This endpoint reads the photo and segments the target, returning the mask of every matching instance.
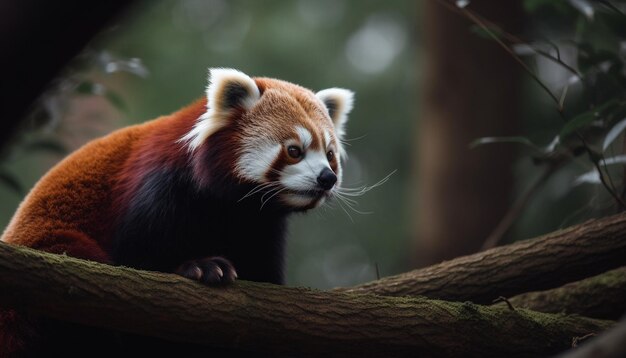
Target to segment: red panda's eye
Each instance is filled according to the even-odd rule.
[[[302,157],[302,151],[299,147],[295,146],[292,145],[287,148],[288,154],[291,158],[298,159]]]
[[[334,156],[334,152],[331,150],[332,151],[328,151],[327,154],[327,158],[329,162],[333,160]]]

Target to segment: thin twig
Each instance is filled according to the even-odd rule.
[[[605,160],[603,155],[599,154],[600,158],[596,160],[597,155],[593,151],[583,136],[578,130],[575,130],[574,133],[581,142],[590,159],[598,172],[600,180],[602,184],[609,193],[614,199],[618,205],[621,211],[626,209],[626,204],[622,198],[617,194],[611,178],[607,170],[607,174],[610,183],[607,183],[606,179],[599,163],[602,162],[606,166]],[[559,110],[558,112],[562,120],[567,124],[567,120],[562,110]]]
[[[549,60],[550,60],[560,65],[572,73],[580,79],[582,79],[582,75],[575,69],[558,58],[556,58],[548,53],[535,47],[531,45],[531,48],[538,54]]]
[[[542,186],[560,166],[560,161],[558,162],[551,162],[548,167],[526,192],[520,197],[517,200],[511,207],[483,243],[481,250],[486,250],[497,246],[503,237],[513,224],[519,217],[530,201],[530,200]]]
[[[626,204],[622,198],[617,194],[610,176],[607,171],[607,175],[609,178],[610,184],[607,182],[599,162],[605,163],[604,156],[600,153],[600,158],[596,160],[597,155],[593,151],[585,139],[580,133],[577,129],[574,133],[581,142],[590,159],[598,172],[600,180],[602,184],[609,193],[614,199],[618,205],[621,211],[626,209]],[[568,122],[564,115],[563,111],[558,111],[561,118],[564,122]]]
[[[486,20],[481,19],[479,15],[475,14],[467,8],[460,8],[445,0],[438,0],[438,2],[450,10],[465,16],[482,29],[521,65],[524,70],[538,83],[553,100],[557,106],[557,110],[562,119],[566,122],[568,121],[564,116],[564,109],[561,102],[526,64],[516,53],[495,34],[490,30]],[[580,133],[576,130],[576,134],[583,144],[599,173],[600,179],[603,185],[615,200],[622,211],[626,209],[626,204],[622,199],[615,191],[615,190],[606,180],[599,164],[594,158],[593,152]],[[495,241],[494,246],[506,231],[516,217],[509,217],[510,211],[492,233],[485,242],[483,248],[488,244]],[[560,60],[542,51],[542,55],[560,64],[574,73],[580,78],[582,78],[578,72]],[[511,38],[515,36],[502,32]],[[609,180],[612,185],[612,180],[609,175]],[[516,209],[517,203],[511,210]],[[510,224],[504,220],[511,220]],[[604,161],[603,157],[601,157],[600,161]],[[523,200],[521,204],[525,205]],[[514,212],[515,215],[520,215]]]
[[[613,185],[612,180],[609,174],[607,172],[607,177],[609,178],[610,184],[607,182],[603,172],[601,169],[599,162],[602,161],[604,164],[604,158],[600,159],[602,160],[595,161],[592,159],[594,165],[599,174],[600,179],[602,184],[616,201],[620,208],[620,210],[626,210],[626,204],[618,194],[612,189]],[[589,155],[592,155],[590,151],[589,150]],[[578,137],[582,140],[582,136]]]
[[[513,305],[511,303],[507,298],[503,296],[499,296],[499,297],[493,300],[492,302],[493,304],[501,302],[505,302],[511,311],[514,311],[515,309]]]
[[[559,110],[563,110],[559,105],[559,100],[532,70],[510,47],[503,42],[490,30],[488,26],[471,11],[466,8],[459,8],[452,4],[444,0],[438,0],[438,2],[454,12],[459,12],[463,14],[482,29],[508,53],[510,54],[515,61],[519,63],[522,67],[544,90],[553,100],[559,109]]]
[[[525,44],[529,46],[539,55],[558,64],[575,75],[580,79],[582,79],[582,75],[574,68],[566,63],[561,59],[560,52],[557,45],[553,43],[548,40],[544,40],[554,49],[557,54],[556,57],[532,44],[530,41],[527,41],[517,36],[501,30],[502,36],[509,41],[516,44]],[[489,25],[489,21],[483,18],[480,19]],[[479,15],[475,14],[475,16],[480,17]],[[495,24],[488,26],[496,26]]]
[[[578,344],[583,341],[592,337],[596,336],[596,334],[594,333],[590,333],[583,336],[577,337],[573,337],[571,347],[574,348],[578,347]]]

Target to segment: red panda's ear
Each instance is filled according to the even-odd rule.
[[[233,69],[217,68],[211,68],[209,71],[209,83],[207,88],[208,108],[217,113],[227,112],[233,109],[240,108],[247,110],[251,109],[260,98],[260,92],[254,80],[242,72]]]
[[[334,124],[336,134],[340,140],[342,139],[345,133],[345,124],[347,121],[349,112],[353,109],[354,94],[352,91],[340,88],[330,88],[317,92],[316,96],[325,106],[328,112],[330,118]]]
[[[236,109],[250,110],[260,99],[260,91],[253,79],[241,72],[233,69],[217,68],[211,68],[209,71],[209,83],[207,89],[207,110],[198,120],[192,129],[180,141],[187,143],[189,149],[193,151],[201,145],[214,133],[228,124],[232,111]]]

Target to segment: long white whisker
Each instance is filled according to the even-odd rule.
[[[368,136],[365,134],[358,137],[350,138],[341,139],[341,142],[350,142],[360,140]]]
[[[265,200],[265,198],[267,195],[271,195],[275,192],[281,188],[277,186],[278,187],[273,187],[262,195],[261,198],[261,199],[262,204]]]
[[[366,134],[363,135],[358,137],[346,139],[340,139],[339,141],[342,145],[346,146],[350,146],[352,145],[350,142],[359,140],[364,138],[368,135]]]
[[[256,186],[246,194],[240,199],[237,201],[239,202],[265,189],[270,188],[270,187],[279,185],[279,183],[277,182],[270,182],[268,183],[263,183]]]
[[[270,182],[268,183],[263,183],[261,184],[256,186],[240,199],[241,200],[242,200],[250,196],[255,194],[260,191],[268,187],[270,187],[277,184]]]
[[[345,201],[343,202],[349,203],[353,205],[357,205],[358,204],[356,200],[343,196],[343,194],[339,192],[335,192],[334,194],[338,197]]]
[[[349,213],[344,207],[341,202],[341,199],[338,197],[336,197],[340,199],[340,200],[337,201],[337,202],[342,210],[343,210],[350,219],[352,223],[353,222],[354,224],[354,221],[352,217]]]
[[[339,200],[339,202],[343,201],[344,204],[350,209],[355,212],[359,214],[366,215],[372,214],[372,212],[364,212],[357,209],[352,206],[355,204],[351,205],[348,201],[345,200],[347,199],[340,196],[338,194],[337,197]]]
[[[393,171],[383,178],[376,183],[370,186],[364,186],[357,188],[346,188],[344,187],[335,189],[339,192],[344,195],[351,196],[360,196],[370,191],[371,190],[380,186],[387,182],[389,179],[397,170],[393,170]]]
[[[278,190],[264,201],[262,203],[260,210],[262,210],[266,203],[270,200],[275,196],[282,192],[283,191],[287,190],[287,188],[283,188],[279,190]],[[265,197],[265,194],[264,195]]]
[[[370,186],[363,186],[355,188],[334,187],[330,192],[331,196],[337,199],[337,203],[340,207],[348,216],[353,223],[354,221],[347,209],[359,214],[365,215],[372,214],[372,212],[367,212],[361,211],[355,208],[358,204],[358,202],[352,198],[361,196],[373,189],[382,185],[388,181],[389,179],[397,170],[394,170],[376,183]],[[330,203],[327,200],[327,202],[330,207]]]

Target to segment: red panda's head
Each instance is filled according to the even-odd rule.
[[[260,193],[263,204],[269,201],[296,211],[319,206],[341,185],[341,159],[345,156],[341,141],[345,133],[345,124],[353,102],[353,92],[344,89],[332,88],[314,93],[307,89],[288,82],[266,78],[251,78],[243,73],[232,69],[210,69],[207,93],[207,110],[197,121],[192,130],[181,139],[187,146],[194,159],[199,156],[194,153],[203,149],[212,153],[195,162],[195,174],[198,180],[210,182],[209,176],[222,175],[218,181],[231,180],[252,188],[242,197]],[[211,172],[205,169],[207,165],[213,167]]]

